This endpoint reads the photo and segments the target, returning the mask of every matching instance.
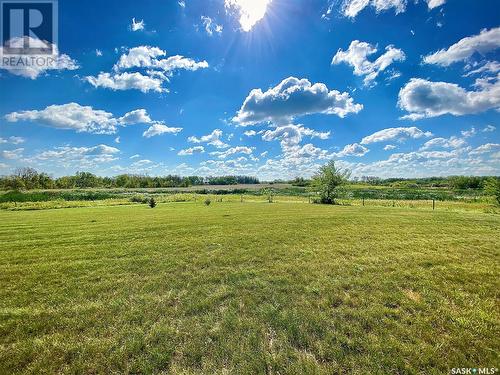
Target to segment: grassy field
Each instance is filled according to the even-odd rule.
[[[225,374],[446,374],[454,367],[499,367],[500,307],[499,300],[500,216],[486,213],[419,210],[395,207],[327,206],[303,204],[215,203],[207,207],[200,202],[159,204],[154,210],[142,205],[30,211],[0,211],[0,374],[109,373]]]

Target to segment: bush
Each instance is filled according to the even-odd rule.
[[[207,198],[204,202],[205,205],[208,206],[211,204],[211,199],[209,198]]]
[[[157,204],[154,198],[152,196],[149,200],[149,205],[151,208],[155,208]]]
[[[130,198],[130,201],[136,203],[140,203],[144,204],[149,203],[149,201],[146,197],[142,196],[137,196],[137,195]]]

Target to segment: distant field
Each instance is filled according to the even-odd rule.
[[[419,210],[394,207],[327,206],[304,204],[234,202],[214,203],[207,207],[200,202],[159,204],[154,210],[144,205],[29,211],[0,211],[0,374],[109,373],[222,374],[447,374],[452,367],[498,367],[500,324],[499,284],[500,258],[500,216],[486,213]]]

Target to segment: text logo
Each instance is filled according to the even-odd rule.
[[[0,29],[3,55],[53,55],[57,36],[57,1],[29,1],[11,0],[9,1],[1,1],[1,25]]]

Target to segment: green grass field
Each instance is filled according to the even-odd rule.
[[[283,374],[446,374],[454,367],[499,367],[500,307],[499,300],[500,216],[486,213],[420,210],[392,207],[329,206],[279,203],[214,203],[207,208],[200,202],[159,204],[154,210],[144,205],[29,211],[0,211],[0,374],[23,373],[41,374],[46,373]]]

